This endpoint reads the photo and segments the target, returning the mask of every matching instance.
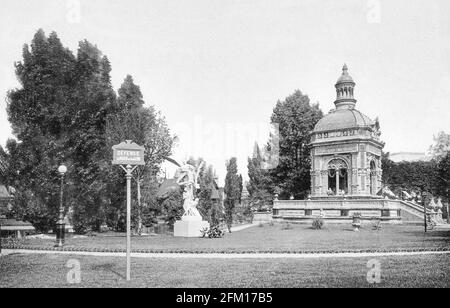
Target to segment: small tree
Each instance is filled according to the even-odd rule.
[[[238,204],[240,200],[241,196],[242,179],[238,173],[237,160],[234,156],[233,158],[231,158],[227,164],[227,173],[225,181],[225,186],[224,191],[226,196],[225,199],[225,218],[228,229],[230,233],[233,220],[233,215],[236,204]]]

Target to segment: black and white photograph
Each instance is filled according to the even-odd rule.
[[[113,288],[165,289],[169,294],[154,292],[168,304],[274,304],[296,297],[295,288],[450,288],[450,0],[435,0],[1,0],[0,9],[0,289]]]

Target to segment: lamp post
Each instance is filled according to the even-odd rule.
[[[450,197],[449,199],[450,192],[450,188],[447,187],[446,192],[447,192],[446,196],[447,194],[447,203],[446,207],[447,211],[447,223],[450,224]]]
[[[426,234],[427,231],[427,217],[426,202],[426,198],[427,194],[424,190],[422,193],[422,201],[424,212],[424,230]]]
[[[67,167],[65,165],[61,165],[58,169],[61,178],[60,193],[60,199],[59,218],[57,223],[56,238],[56,247],[61,247],[64,245],[65,241],[65,229],[64,214],[63,197],[63,193],[64,177],[67,171]]]

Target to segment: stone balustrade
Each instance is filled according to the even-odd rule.
[[[280,200],[274,201],[273,214],[273,219],[276,221],[285,220],[303,222],[307,222],[321,215],[321,210],[324,216],[324,219],[336,222],[346,222],[352,219],[354,213],[360,213],[363,220],[379,219],[385,222],[396,223],[400,223],[402,216],[402,206],[401,202],[396,200],[376,199],[353,199],[349,200],[345,199],[334,199],[332,200]]]

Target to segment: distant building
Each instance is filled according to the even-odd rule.
[[[7,169],[7,163],[5,157],[0,152],[0,218],[6,218],[6,216],[9,210],[9,206],[12,200],[12,196],[7,186],[2,183],[5,178],[5,174]]]
[[[248,205],[249,203],[250,196],[247,188],[248,182],[244,182],[241,197],[241,203],[240,205],[244,207]]]
[[[9,211],[9,207],[12,200],[12,196],[9,192],[7,187],[3,185],[0,185],[0,218],[6,218],[7,214]]]
[[[13,187],[9,187],[3,183],[5,179],[5,175],[7,168],[7,163],[5,157],[2,155],[0,155],[0,225],[1,235],[10,235],[14,234],[16,237],[20,238],[27,233],[34,232],[35,228],[31,224],[27,222],[18,221],[8,216],[11,216],[12,203],[14,198],[15,190]]]
[[[391,153],[388,158],[396,163],[405,161],[406,162],[411,162],[424,161],[426,162],[431,160],[432,158],[431,156],[426,154],[427,153],[415,152],[399,152],[395,153]]]

